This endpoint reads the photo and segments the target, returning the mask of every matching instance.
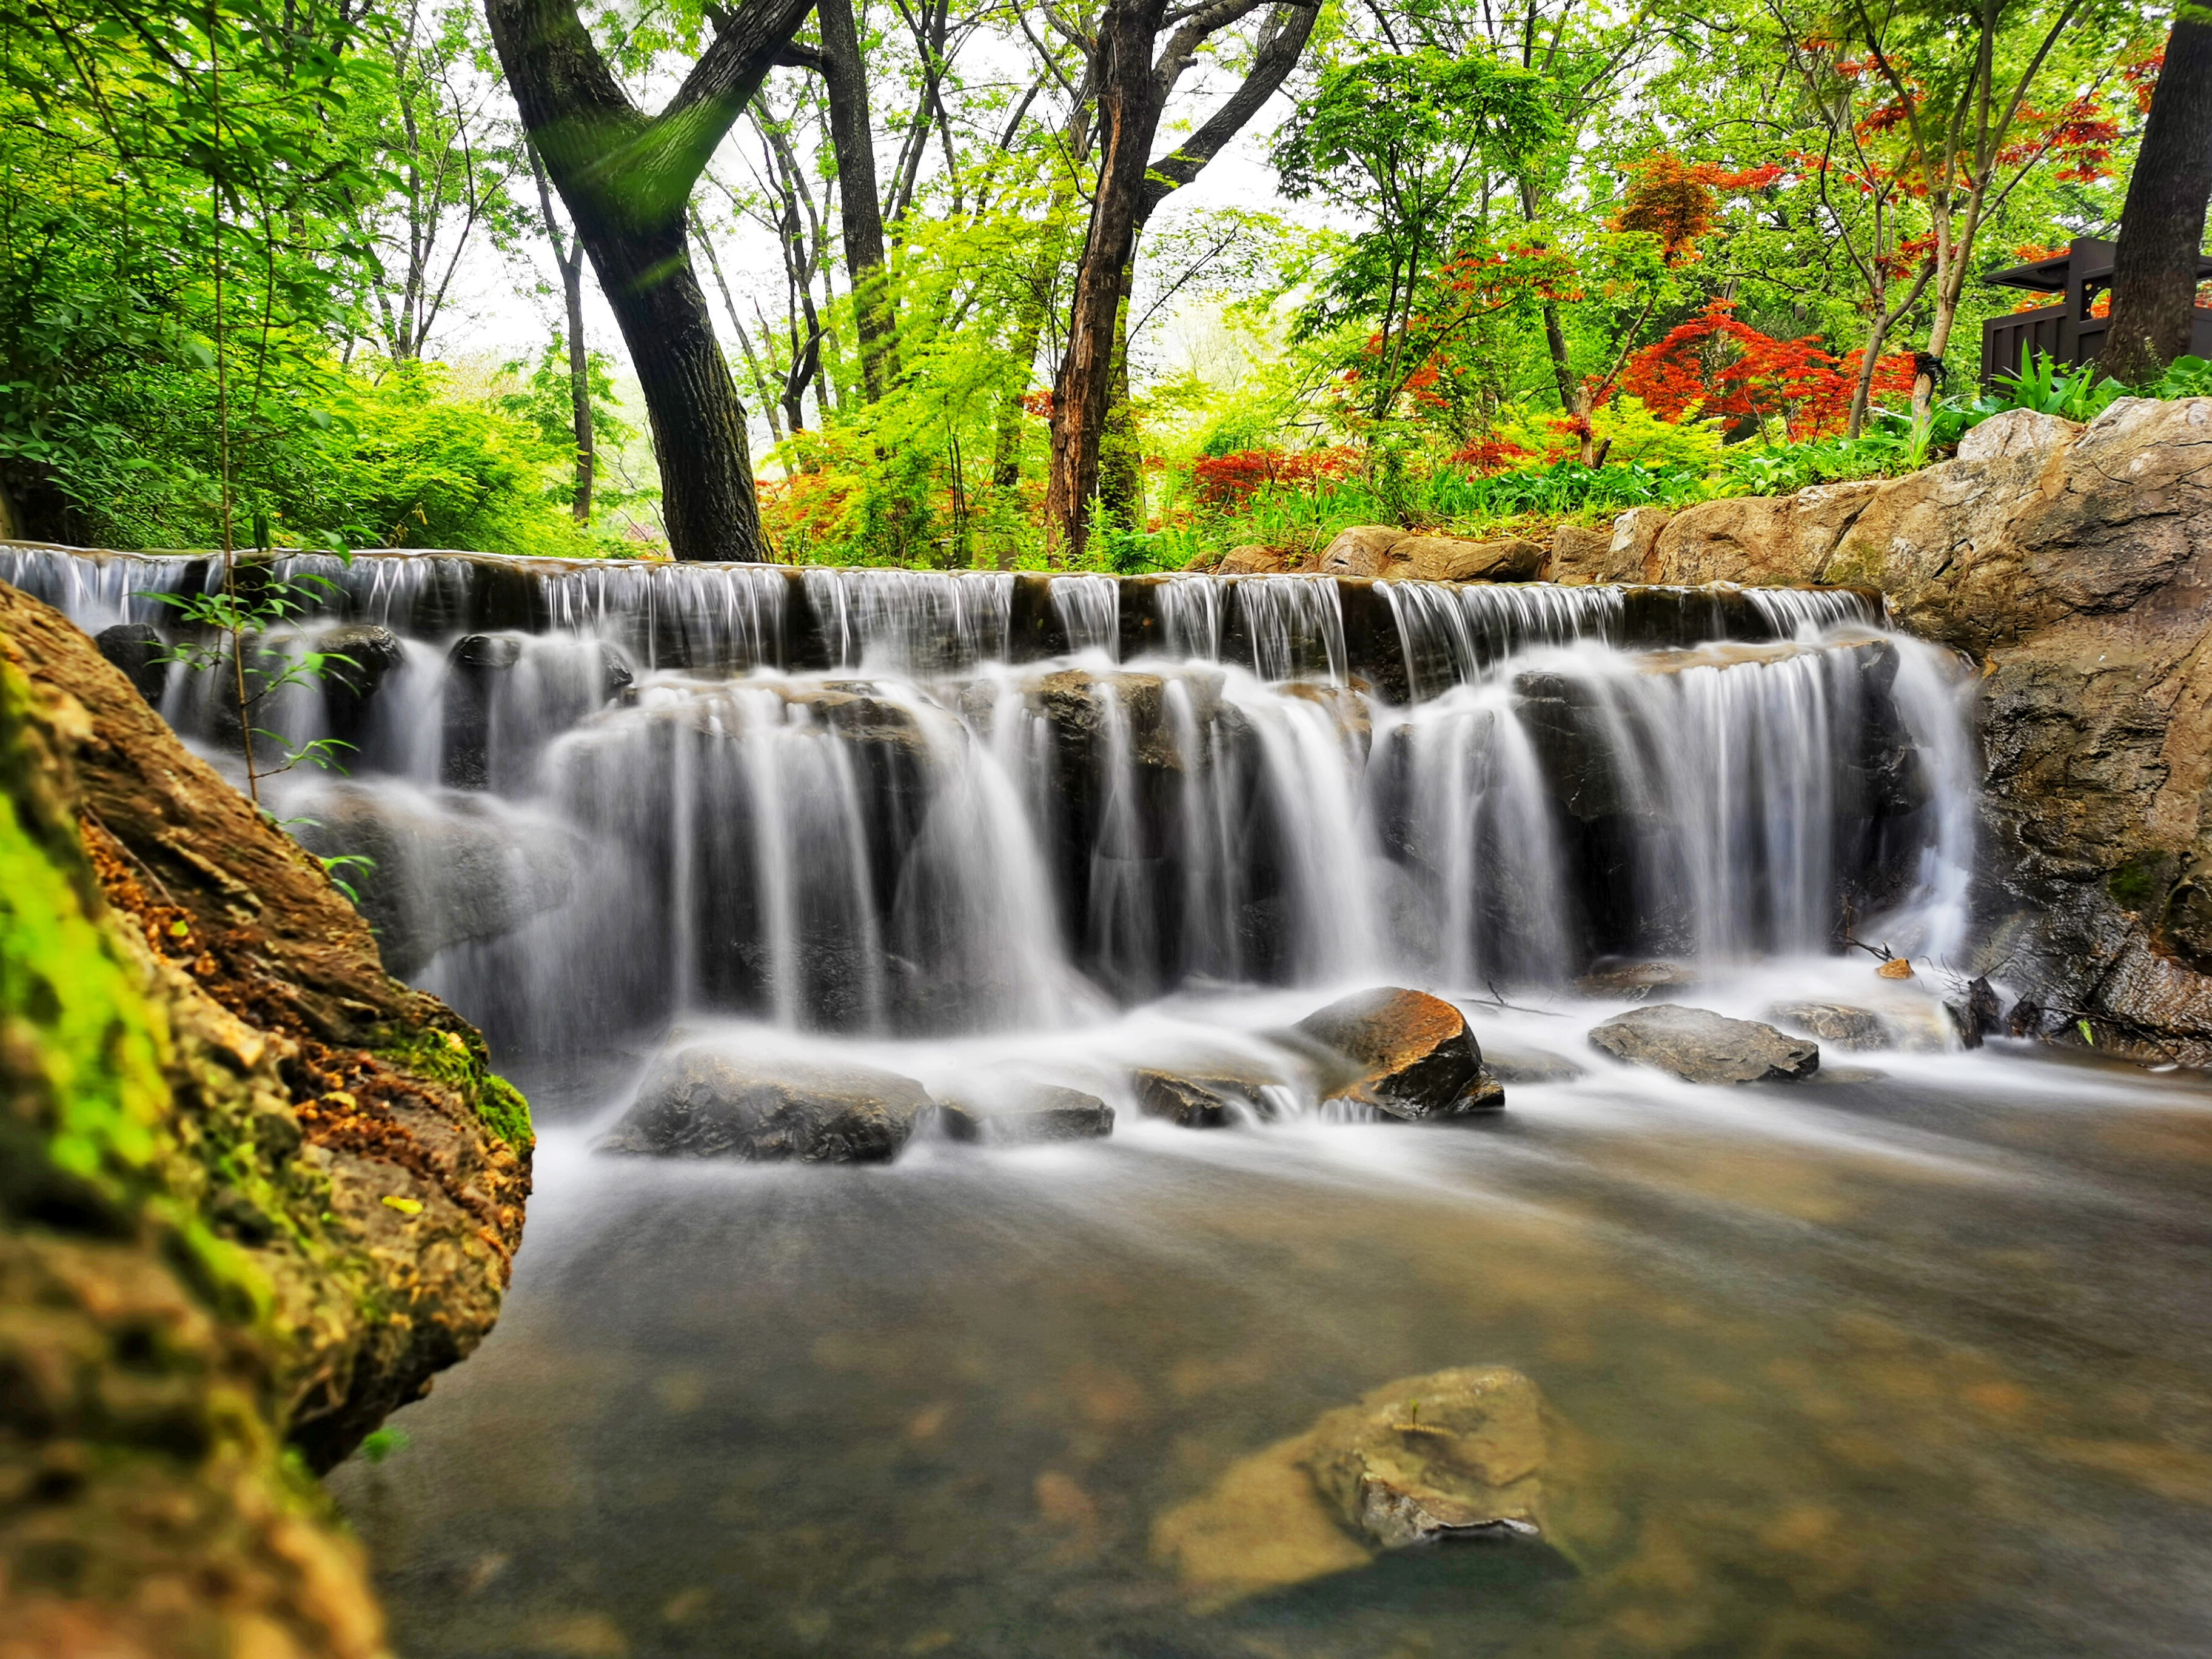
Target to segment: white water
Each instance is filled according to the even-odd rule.
[[[574,1051],[705,1013],[854,1035],[1070,1029],[1177,988],[1402,980],[1461,994],[1562,987],[1603,955],[1664,956],[1716,971],[1830,951],[1844,922],[1941,958],[1962,939],[1972,831],[1971,753],[1949,660],[1877,622],[1853,593],[1377,584],[1393,637],[1356,661],[1339,583],[1304,578],[1053,579],[1031,623],[1011,574],[547,563],[428,556],[287,562],[334,582],[330,618],[389,625],[405,655],[372,699],[346,781],[290,775],[275,795],[319,850],[377,856],[366,890],[397,967],[448,997],[512,1052]],[[88,629],[165,616],[146,593],[205,581],[204,562],[7,552],[0,574],[64,605]],[[177,671],[164,712],[203,743],[219,736],[209,699]],[[270,713],[296,742],[325,729],[312,687]],[[447,654],[461,634],[488,635],[513,666],[470,671]],[[1122,665],[1129,604],[1150,605],[1157,649]],[[1061,655],[1009,662],[1019,630],[1037,626]],[[1399,668],[1415,702],[1389,702],[1369,678]],[[780,665],[810,651],[825,669]]]

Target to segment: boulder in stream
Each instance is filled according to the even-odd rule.
[[[94,639],[100,655],[120,671],[149,703],[158,706],[166,686],[169,665],[168,647],[155,627],[147,623],[125,623],[104,629]]]
[[[1110,1136],[1115,1119],[1113,1108],[1099,1097],[1072,1088],[1025,1082],[1008,1089],[987,1090],[943,1099],[938,1104],[946,1137],[957,1141],[1020,1145]]]
[[[1815,1042],[1790,1036],[1771,1025],[1674,1004],[1662,1004],[1637,1009],[1595,1027],[1589,1035],[1593,1045],[1617,1059],[1666,1071],[1686,1081],[1701,1084],[1736,1084],[1774,1080],[1799,1080],[1813,1073],[1819,1065],[1820,1051]]]
[[[860,1066],[767,1062],[702,1044],[665,1056],[648,1073],[629,1109],[599,1148],[611,1152],[679,1158],[731,1158],[752,1161],[885,1162],[894,1158],[913,1133],[918,1116],[933,1103],[918,1081]]]
[[[1288,1035],[1302,1047],[1319,1051],[1324,1063],[1323,1095],[1369,1105],[1388,1118],[1407,1121],[1452,1119],[1498,1109],[1504,1104],[1504,1089],[1483,1073],[1480,1049],[1459,1009],[1441,999],[1407,988],[1381,988],[1343,998],[1300,1021]]]

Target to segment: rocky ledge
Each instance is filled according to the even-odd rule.
[[[1981,670],[1973,692],[1983,767],[1983,846],[1975,896],[1976,938],[1948,967],[2012,987],[2012,1029],[2148,1060],[2212,1065],[2212,399],[2118,401],[2087,427],[2021,410],[1996,416],[1969,432],[1954,459],[1900,478],[1819,486],[1787,497],[1707,501],[1672,514],[1645,507],[1622,516],[1605,544],[1554,550],[1555,580],[1850,585],[1879,587],[1901,624],[1967,654]]]
[[[526,1103],[488,1069],[481,1036],[441,1003],[388,977],[368,928],[315,861],[179,744],[131,683],[58,612],[0,585],[0,1649],[25,1653],[381,1654],[382,1623],[360,1559],[312,1479],[477,1345],[495,1321],[520,1235],[532,1143]]]

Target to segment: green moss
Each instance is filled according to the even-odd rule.
[[[418,1076],[445,1084],[462,1094],[481,1121],[509,1145],[521,1151],[532,1144],[534,1133],[526,1098],[514,1085],[490,1071],[480,1036],[425,1029],[379,1051],[381,1058]]]
[[[161,1184],[161,1126],[168,1104],[161,1029],[112,942],[87,907],[88,873],[72,842],[62,845],[40,808],[35,760],[24,741],[27,689],[17,674],[0,665],[0,1025],[18,1090],[27,1090],[29,1110],[11,1112],[3,1133],[10,1141],[33,1136],[35,1146],[12,1145],[0,1162],[9,1170],[0,1191],[16,1211],[60,1203],[102,1209],[116,1222],[133,1214]]]
[[[2123,909],[2143,914],[2154,908],[2170,884],[2172,860],[2166,854],[2144,854],[2127,860],[2108,872],[2106,884],[2109,895]]]

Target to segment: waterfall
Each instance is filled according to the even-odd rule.
[[[1953,662],[1887,626],[1880,597],[1856,592],[1488,585],[1284,576],[1153,578],[509,560],[479,555],[286,556],[241,579],[324,578],[306,614],[264,643],[272,652],[353,648],[359,672],[286,692],[265,720],[293,742],[342,738],[350,776],[287,773],[268,793],[315,850],[373,857],[362,891],[394,969],[421,979],[514,1049],[561,1053],[696,1012],[741,1012],[792,1028],[890,1035],[1066,1024],[1191,984],[1289,984],[1405,975],[1449,990],[1564,983],[1607,955],[1734,962],[1826,950],[1870,917],[1939,957],[1962,939],[1972,833],[1972,763]],[[220,574],[205,557],[0,549],[0,574],[94,629],[174,618],[155,594],[199,591]],[[233,732],[218,689],[173,668],[161,708],[191,742],[226,762]]]

